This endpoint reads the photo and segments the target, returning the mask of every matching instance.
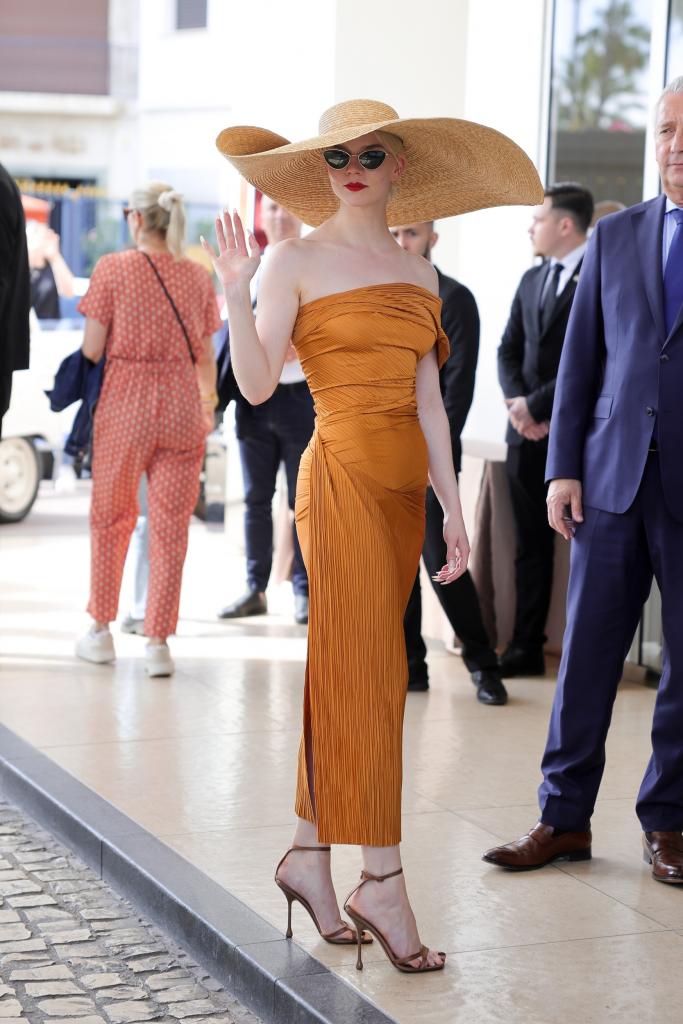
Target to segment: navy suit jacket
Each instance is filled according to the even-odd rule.
[[[585,505],[614,513],[623,513],[632,505],[642,478],[656,417],[662,487],[669,513],[683,523],[683,317],[681,313],[667,337],[663,301],[662,242],[665,195],[599,221],[587,249],[569,323],[558,374],[545,479],[566,478],[582,480]]]

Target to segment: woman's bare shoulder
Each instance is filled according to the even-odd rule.
[[[283,240],[269,249],[264,268],[270,277],[274,275],[280,280],[285,280],[294,284],[299,292],[301,283],[309,278],[313,269],[319,265],[322,256],[323,242],[312,239],[310,235],[303,238],[294,238]]]
[[[413,255],[406,253],[406,268],[409,275],[406,279],[438,295],[438,277],[435,268],[428,260],[423,257]]]

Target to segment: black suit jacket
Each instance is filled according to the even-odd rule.
[[[29,331],[30,289],[25,220],[19,191],[13,179],[6,169],[0,164],[0,375],[9,375],[14,371],[28,368],[30,339]]]
[[[558,298],[551,321],[543,332],[540,325],[540,307],[541,295],[549,268],[547,264],[532,268],[523,275],[513,301],[509,318],[498,351],[498,369],[499,379],[505,398],[526,397],[530,413],[537,422],[547,421],[551,418],[557,374],[568,321],[581,267],[581,262]],[[519,446],[525,439],[508,423],[506,440],[509,445]]]
[[[464,285],[436,269],[438,274],[439,294],[442,301],[441,323],[450,343],[450,355],[440,372],[441,391],[450,426],[454,466],[457,474],[461,467],[461,435],[472,403],[479,346],[480,324],[477,305],[473,295]]]

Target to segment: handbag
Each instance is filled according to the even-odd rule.
[[[184,323],[174,302],[156,266],[147,253],[143,252],[140,254],[143,255],[154,272],[165,295],[169,302],[182,331],[187,344],[190,357],[193,364],[196,364],[196,357],[193,351],[188,333]]]

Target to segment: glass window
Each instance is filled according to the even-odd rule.
[[[596,201],[612,200],[629,206],[642,200],[646,129],[650,99],[648,91],[652,21],[652,0],[556,0],[554,8],[551,115],[548,170],[548,183],[566,180],[578,181],[592,190]]]
[[[178,30],[199,28],[207,28],[207,0],[176,0],[176,27]]]
[[[667,46],[666,73],[666,82],[683,74],[683,0],[670,0],[670,13]]]

